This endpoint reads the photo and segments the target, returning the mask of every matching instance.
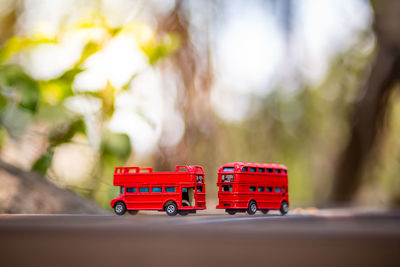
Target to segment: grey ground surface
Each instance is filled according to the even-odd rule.
[[[357,212],[350,210],[323,210],[311,213],[289,214],[281,217],[276,213],[265,215],[258,213],[254,216],[239,214],[234,216],[205,214],[169,217],[162,213],[132,216],[94,215],[0,215],[0,266],[230,266],[396,266],[400,266],[400,211],[368,212]]]

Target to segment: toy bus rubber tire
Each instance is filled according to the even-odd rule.
[[[284,215],[288,212],[289,208],[289,206],[287,202],[285,201],[283,201],[280,208],[280,212],[283,216]]]
[[[270,211],[267,209],[263,209],[260,211],[264,214],[266,214]]]
[[[174,216],[178,213],[177,206],[175,203],[171,202],[172,203],[167,204],[165,208],[166,213],[170,216]]]
[[[250,201],[247,211],[248,214],[250,215],[254,215],[256,213],[257,209],[257,205],[255,201],[253,200],[251,201]]]
[[[124,203],[119,201],[120,202],[117,202],[114,206],[114,210],[117,215],[124,215],[126,211],[126,207]]]
[[[136,215],[138,212],[138,210],[128,210],[127,212],[131,215]]]
[[[230,215],[235,215],[236,213],[236,211],[234,210],[227,209],[226,212]]]

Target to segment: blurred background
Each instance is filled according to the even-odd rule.
[[[118,195],[118,188],[111,186],[115,166],[144,166],[160,171],[169,171],[179,164],[201,165],[205,168],[208,208],[215,208],[217,193],[216,181],[218,166],[228,162],[276,162],[288,166],[291,205],[295,207],[337,205],[342,203],[369,206],[391,206],[400,204],[400,139],[400,107],[398,91],[400,42],[399,1],[334,0],[196,1],[150,0],[0,0],[0,213],[60,213],[95,212],[96,208],[89,200],[110,211],[109,200]]]

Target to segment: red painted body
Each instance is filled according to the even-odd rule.
[[[114,174],[113,184],[120,187],[120,195],[112,200],[110,204],[114,208],[117,202],[122,202],[126,205],[126,210],[130,211],[147,210],[156,210],[163,211],[167,203],[175,202],[178,211],[192,212],[206,208],[204,176],[204,172],[201,166],[189,166],[176,166],[175,172],[153,172],[151,168],[129,167],[116,167]]]
[[[289,206],[288,179],[287,168],[283,165],[277,164],[255,163],[234,162],[225,164],[220,167],[218,173],[218,180],[217,184],[219,189],[218,193],[219,203],[217,209],[226,209],[227,212],[241,212],[248,210],[250,201],[256,201],[257,209],[266,211],[272,209],[280,209],[284,200]]]

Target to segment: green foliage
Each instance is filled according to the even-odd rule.
[[[39,98],[39,91],[37,82],[28,75],[25,72],[22,68],[18,66],[7,65],[5,66],[0,66],[0,87],[2,95],[7,97],[9,101],[18,103],[19,106],[31,112],[36,112],[38,106]],[[4,99],[2,101],[4,104]]]
[[[123,133],[119,133],[107,132],[104,136],[101,143],[101,151],[102,157],[115,157],[120,160],[124,161],[125,160],[129,157],[131,153],[131,149],[130,140],[128,135]]]
[[[69,142],[76,133],[81,133],[85,134],[85,124],[83,120],[79,118],[80,119],[70,120],[72,121],[67,121],[55,128],[51,132],[48,138],[50,145],[50,147],[54,147],[60,145],[60,144]]]
[[[27,49],[30,48],[35,47],[35,46],[47,43],[56,43],[56,41],[54,40],[49,39],[45,38],[32,38],[16,37],[16,36],[7,40],[6,44],[3,47],[0,51],[0,63],[1,63],[7,60],[12,55]]]
[[[47,171],[51,165],[51,164],[53,157],[53,152],[51,151],[46,151],[32,166],[32,171],[34,171],[43,175],[46,174]]]
[[[145,44],[146,45],[141,46],[142,51],[145,53],[148,58],[148,60],[151,65],[155,64],[158,60],[165,57],[169,54],[175,52],[181,45],[181,39],[179,35],[175,33],[169,33],[169,34],[165,36],[162,40],[152,40]]]

